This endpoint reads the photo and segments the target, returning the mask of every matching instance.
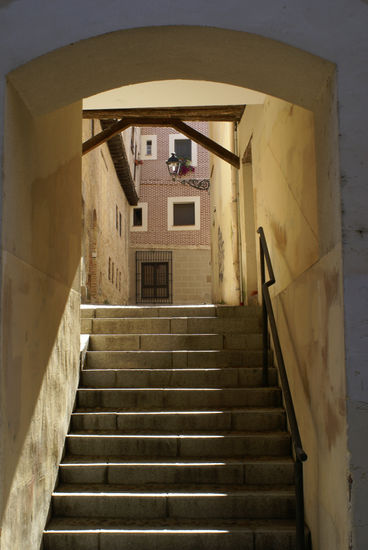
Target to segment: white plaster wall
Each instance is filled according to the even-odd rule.
[[[368,489],[365,480],[367,469],[367,449],[361,434],[367,431],[366,413],[368,375],[366,345],[368,336],[366,318],[368,308],[367,277],[367,239],[366,209],[368,189],[366,184],[368,111],[366,105],[368,83],[367,54],[368,7],[366,0],[285,0],[281,3],[273,0],[238,0],[203,2],[189,0],[184,4],[176,0],[153,4],[147,0],[138,0],[134,3],[92,0],[45,2],[41,0],[2,0],[0,4],[0,129],[4,124],[5,76],[11,71],[38,56],[69,44],[77,51],[75,45],[79,40],[125,28],[129,29],[165,25],[199,25],[203,34],[203,50],[208,46],[203,27],[216,27],[252,33],[291,45],[336,63],[338,71],[337,84],[338,99],[340,168],[343,177],[341,186],[344,278],[346,373],[347,377],[350,468],[352,479],[352,504],[354,512],[351,548],[364,550],[368,540],[367,513],[363,504],[368,498]],[[274,94],[302,105],[307,96],[305,90],[317,81],[308,70],[307,57],[299,66],[305,72],[294,73],[294,78],[288,73],[289,59],[277,74],[273,56],[264,56],[264,42],[260,41],[258,54],[249,59],[242,53],[243,66],[246,72],[251,64],[259,63],[268,75],[263,82],[253,79],[251,69],[245,86]],[[65,93],[65,87],[74,89],[67,103],[80,99],[83,88],[75,81],[93,59],[94,69],[98,65],[100,82],[89,88],[88,96],[103,90],[102,80],[109,78],[103,59],[93,56],[84,57],[77,69],[71,66],[71,78],[65,79],[62,86],[55,80],[55,90],[44,86],[42,90],[35,88],[39,108],[48,103],[48,98]],[[226,42],[219,42],[217,51],[207,56],[190,54],[187,70],[175,74],[175,78],[199,78],[204,69],[211,66],[211,60],[221,57],[220,48],[226,49]],[[227,53],[228,69],[234,66],[233,75],[227,74],[227,82],[242,85],[238,80],[238,60],[234,49],[233,55]],[[175,61],[178,49],[166,49],[169,64]],[[115,71],[115,83],[109,87],[122,85],[124,78],[121,71]],[[283,95],[283,91],[290,85],[291,78],[294,85],[293,97]],[[190,49],[190,40],[181,40],[178,48]],[[136,54],[136,43],[132,51],[124,50],[128,59]],[[320,97],[317,93],[314,97],[316,111]],[[271,75],[277,83],[269,88]],[[157,69],[151,58],[152,71]],[[331,169],[339,177],[332,162]],[[151,50],[151,54],[156,55],[158,50]],[[147,75],[154,80],[152,72]],[[166,78],[174,77],[167,73]],[[0,145],[3,152],[3,140]]]

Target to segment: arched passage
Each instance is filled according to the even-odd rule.
[[[331,63],[281,43],[252,34],[214,28],[184,27],[156,27],[120,31],[88,39],[49,53],[24,65],[10,74],[7,101],[4,178],[3,243],[5,263],[3,283],[7,296],[3,306],[2,333],[6,346],[2,353],[6,385],[5,394],[4,423],[7,427],[2,444],[5,451],[3,472],[5,520],[1,545],[5,545],[14,526],[9,518],[15,505],[25,516],[37,507],[39,514],[26,533],[19,533],[19,548],[31,541],[35,548],[44,519],[57,464],[53,456],[59,455],[77,380],[78,342],[76,337],[78,323],[80,199],[81,98],[122,85],[155,80],[186,79],[216,81],[254,89],[313,111],[315,121],[320,267],[323,280],[323,263],[333,253],[337,272],[328,307],[341,306],[334,318],[338,334],[342,332],[341,304],[340,217],[336,140],[337,132],[334,89],[334,67]],[[346,538],[345,495],[345,479],[336,492],[336,480],[332,478],[325,497],[319,494],[318,483],[322,458],[315,435],[308,438],[313,467],[308,474],[311,488],[307,496],[311,508],[309,520],[321,546],[334,533],[342,543]],[[332,437],[329,460],[340,450],[345,457],[344,435],[338,425],[338,437]],[[305,412],[304,427],[306,438],[313,429],[313,415]],[[35,476],[30,466],[35,447],[40,455]],[[338,363],[337,376],[341,387],[344,376],[342,356]],[[32,478],[32,496],[27,495],[24,479]],[[338,475],[344,467],[344,457],[334,470]],[[49,418],[42,433],[39,427],[41,418]],[[52,425],[57,426],[51,439],[47,432]],[[46,480],[40,493],[39,476]],[[340,416],[344,417],[344,405],[340,403]],[[306,396],[301,394],[300,399],[306,403]]]
[[[68,105],[85,97],[116,87],[145,81],[179,79],[204,80],[227,83],[267,93],[307,108],[313,108],[328,80],[334,73],[334,65],[320,58],[273,40],[253,34],[214,28],[176,26],[147,28],[120,31],[82,41],[42,56],[12,72],[9,77],[33,114],[40,115]]]

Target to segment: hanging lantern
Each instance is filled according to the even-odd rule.
[[[174,181],[180,174],[181,166],[182,164],[180,160],[176,155],[174,151],[166,162],[169,173],[173,180]]]
[[[188,168],[184,161],[178,158],[175,153],[172,153],[170,157],[166,162],[170,176],[171,176],[173,181],[176,181],[176,178],[180,178],[180,183],[185,184],[197,189],[202,190],[208,191],[210,186],[210,179],[204,179],[200,180],[196,179],[182,179],[183,176],[185,172],[185,167],[188,170],[193,171],[194,169],[190,167]]]

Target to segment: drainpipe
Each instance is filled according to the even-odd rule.
[[[238,262],[239,284],[239,301],[240,305],[244,305],[243,294],[243,283],[242,260],[242,243],[241,239],[240,216],[240,203],[239,180],[239,169],[235,169],[235,173],[236,203],[236,219],[237,231],[238,253]],[[234,150],[235,154],[239,156],[238,137],[238,124],[236,121],[234,124]]]

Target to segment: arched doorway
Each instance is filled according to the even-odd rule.
[[[333,84],[334,66],[323,60],[275,41],[251,34],[204,27],[156,27],[116,32],[82,41],[50,53],[27,64],[9,75],[7,108],[4,180],[4,241],[8,255],[4,270],[3,287],[7,289],[2,320],[3,339],[6,343],[2,358],[9,391],[5,398],[4,473],[7,498],[3,538],[6,542],[9,510],[18,504],[24,515],[37,506],[41,520],[31,525],[32,536],[36,538],[48,505],[47,496],[52,485],[56,466],[49,456],[59,454],[78,377],[78,286],[76,280],[80,258],[80,188],[81,98],[115,87],[145,81],[179,79],[209,80],[237,85],[261,91],[311,111],[315,122],[319,240],[319,266],[306,281],[306,287],[324,283],[330,300],[322,314],[317,303],[309,312],[310,316],[328,320],[333,315],[337,335],[342,335],[341,284],[341,258],[337,248],[340,231],[340,209],[337,173],[335,98]],[[329,405],[336,392],[331,388],[326,408],[314,416],[311,411],[313,395],[307,366],[295,375],[295,386],[301,381],[300,408],[304,413],[304,432],[311,448],[312,465],[307,473],[307,515],[313,531],[318,534],[326,515],[330,521],[320,541],[340,529],[338,536],[341,540],[346,537],[347,525],[345,514],[345,480],[341,474],[345,468],[344,406],[341,402],[337,418]],[[46,466],[44,476],[47,480],[41,505],[37,482],[33,482],[34,500],[30,503],[19,488],[22,468],[29,469],[35,445]],[[344,385],[343,353],[335,365],[339,399]],[[55,435],[50,441],[47,427],[39,435],[39,420],[46,417],[45,426],[56,425]],[[328,331],[322,338],[324,353],[328,353],[331,340]],[[318,447],[318,438],[332,431],[328,444]],[[324,268],[336,267],[332,286]],[[310,336],[298,343],[309,354]],[[325,475],[332,465],[335,470],[328,482]],[[322,427],[319,432],[314,425],[320,418]],[[303,319],[297,335],[303,335]],[[305,292],[295,285],[293,293]],[[339,461],[333,460],[343,448]],[[63,368],[57,368],[61,355]],[[296,351],[290,348],[289,353],[292,358]],[[323,478],[323,495],[319,485]]]

